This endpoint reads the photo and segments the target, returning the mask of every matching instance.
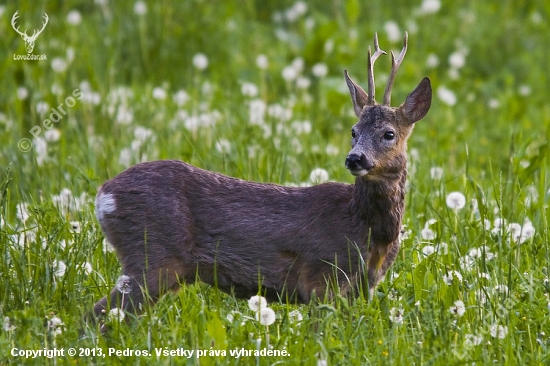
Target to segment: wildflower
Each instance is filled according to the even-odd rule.
[[[457,51],[450,54],[448,61],[452,69],[458,69],[462,68],[465,64],[465,55],[463,52]]]
[[[311,84],[311,82],[309,78],[303,77],[298,77],[296,81],[296,86],[300,89],[308,89]]]
[[[328,364],[327,360],[323,359],[319,359],[318,361],[317,359],[317,366],[328,366]]]
[[[80,233],[81,231],[81,226],[80,222],[76,221],[71,221],[70,224],[71,231],[75,233]]]
[[[29,92],[28,92],[27,88],[23,87],[19,87],[18,89],[17,87],[17,95],[18,99],[23,100],[25,100],[28,96]]]
[[[51,66],[53,71],[60,73],[64,72],[67,68],[68,66],[67,62],[63,59],[58,57],[56,57],[52,59],[52,61]]]
[[[504,339],[506,336],[508,332],[508,328],[507,326],[497,325],[495,324],[490,327],[490,333],[493,338],[495,338]]]
[[[202,53],[197,53],[193,58],[192,62],[194,66],[195,67],[200,70],[205,70],[208,65],[208,60],[207,56]]]
[[[429,256],[435,252],[435,250],[434,246],[430,245],[427,245],[422,248],[422,252],[425,256]]]
[[[450,310],[451,313],[459,317],[463,316],[466,310],[464,302],[460,300],[456,300],[458,301],[455,301],[454,306],[451,307]]]
[[[248,82],[243,82],[241,87],[241,91],[244,96],[252,97],[256,97],[258,94],[258,88],[255,84]]]
[[[297,73],[295,69],[291,66],[286,66],[282,71],[282,77],[288,82],[292,81],[297,78]]]
[[[55,260],[52,262],[53,274],[57,277],[63,277],[66,271],[66,267],[67,269],[65,262],[61,260]]]
[[[166,99],[167,94],[165,89],[161,87],[155,87],[152,92],[152,96],[153,98],[158,100],[162,100]]]
[[[521,85],[520,84],[518,91],[521,96],[528,96],[531,94],[532,90],[530,86],[525,84]]]
[[[126,125],[130,124],[133,120],[133,111],[128,107],[124,105],[120,105],[117,109],[117,113],[115,119],[116,122],[122,125]]]
[[[265,298],[261,296],[255,295],[257,296],[252,296],[248,301],[249,308],[253,311],[257,311],[259,310],[267,307],[267,302]]]
[[[397,308],[393,307],[395,308],[390,309],[390,321],[395,324],[398,325],[402,324],[403,322],[404,316],[403,318],[404,310],[401,308]]]
[[[298,310],[293,310],[287,315],[289,315],[289,319],[290,319],[292,323],[298,323],[302,321],[303,319],[303,317],[300,311]]]
[[[494,290],[494,293],[498,294],[507,295],[509,291],[509,287],[503,284],[498,284],[500,285],[496,285],[493,290]]]
[[[496,109],[500,107],[500,103],[497,99],[493,98],[490,98],[488,102],[488,107],[491,109]]]
[[[56,336],[61,334],[63,330],[62,327],[64,324],[60,318],[56,316],[53,316],[48,322],[48,328],[53,335]]]
[[[466,334],[465,337],[466,338],[464,342],[465,348],[468,349],[472,348],[474,346],[480,345],[483,340],[483,338],[482,336],[478,336],[471,334]]]
[[[395,21],[387,21],[384,25],[384,30],[386,31],[389,41],[393,43],[399,41],[401,38],[401,32],[398,25]]]
[[[453,91],[452,91],[444,86],[439,86],[437,90],[437,94],[441,101],[449,106],[453,106],[456,104],[457,100],[456,96]]]
[[[262,308],[257,311],[256,316],[256,320],[257,320],[263,325],[268,326],[274,323],[276,318],[276,314],[275,313],[271,308],[265,307],[266,308]]]
[[[325,170],[321,168],[314,168],[310,174],[310,181],[313,183],[322,183],[328,181],[329,177],[328,172]]]
[[[18,219],[22,222],[25,222],[30,216],[28,206],[28,204],[24,202],[21,202],[16,205],[16,215]]]
[[[328,68],[326,64],[322,63],[316,63],[312,68],[312,73],[314,76],[318,78],[322,78],[326,76],[328,72]]]
[[[67,22],[71,25],[79,25],[81,22],[82,18],[80,12],[76,10],[71,10],[67,15]]]
[[[114,308],[110,310],[108,316],[108,320],[112,322],[116,321],[121,322],[125,319],[125,314],[123,310],[118,308]]]
[[[147,6],[144,1],[140,1],[142,0],[138,1],[134,4],[134,13],[137,15],[142,16],[146,14],[147,12]]]
[[[428,227],[425,227],[425,228],[421,230],[421,236],[423,240],[425,240],[430,241],[435,239],[437,235],[436,234],[433,230]]]
[[[49,142],[55,142],[59,141],[61,134],[60,130],[55,128],[53,128],[51,129],[46,131],[44,135],[45,140]]]
[[[426,66],[431,69],[436,68],[438,65],[439,67],[439,59],[436,54],[435,56],[433,53],[430,53],[426,59]]]
[[[38,166],[42,166],[44,162],[45,162],[48,156],[47,155],[47,150],[48,146],[46,140],[42,138],[34,138],[33,141],[34,150],[36,154],[36,158]]]
[[[120,293],[124,294],[128,294],[131,292],[132,288],[131,278],[129,276],[125,275],[121,275],[118,279],[116,283],[115,287]]]
[[[435,13],[439,11],[441,7],[441,3],[440,0],[423,0],[423,1],[419,9],[418,8],[418,13],[422,15]]]
[[[216,143],[215,145],[216,149],[219,153],[230,153],[231,149],[231,145],[229,141],[225,139],[219,139]]]
[[[432,180],[441,180],[441,179],[443,175],[443,168],[441,167],[433,167],[431,168],[430,169],[430,176]]]
[[[267,56],[263,54],[259,54],[256,59],[256,63],[257,67],[263,70],[267,69],[268,65],[268,60]]]
[[[259,99],[254,99],[250,101],[249,106],[249,118],[250,124],[255,125],[263,125],[264,121],[264,117],[266,109],[266,104],[263,100]]]
[[[339,151],[338,147],[335,147],[337,146],[331,144],[327,144],[325,151],[327,155],[338,155]]]
[[[12,325],[10,321],[9,317],[5,316],[3,322],[3,329],[7,332],[14,331],[16,328],[16,326]]]
[[[464,207],[466,203],[466,199],[464,195],[460,192],[452,192],[447,195],[446,199],[446,203],[448,207],[455,210],[459,210],[463,208]]]
[[[50,108],[49,104],[47,102],[41,101],[36,104],[36,112],[42,116],[48,112],[49,112]]]
[[[183,90],[179,90],[173,97],[174,102],[175,102],[178,107],[182,107],[189,99],[189,95]]]
[[[443,275],[443,280],[446,284],[450,286],[451,285],[455,282],[455,278],[458,282],[462,282],[463,277],[462,276],[458,271],[452,270],[448,272],[446,273],[448,274]]]

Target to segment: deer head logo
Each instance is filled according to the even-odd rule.
[[[16,27],[16,20],[19,16],[17,10],[12,18],[11,23],[12,27],[17,33],[21,35],[25,43],[25,47],[28,53],[32,53],[37,38],[47,25],[49,19],[46,13],[44,15],[45,20],[41,29],[39,30],[34,30],[32,36],[27,36],[27,29],[23,32],[19,31],[19,26]]]

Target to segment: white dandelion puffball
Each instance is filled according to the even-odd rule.
[[[123,294],[127,294],[131,292],[132,288],[131,280],[129,276],[125,275],[121,275],[118,279],[116,284],[115,286],[118,291]]]
[[[466,199],[464,195],[460,192],[452,192],[447,195],[446,199],[446,203],[448,207],[455,210],[459,210],[465,207],[466,201]]]
[[[256,295],[257,296],[252,296],[248,301],[249,308],[253,311],[257,311],[261,309],[267,308],[267,301],[264,297]]]
[[[263,325],[268,326],[274,323],[276,318],[276,314],[275,313],[271,308],[266,307],[259,310],[256,315],[256,319]]]
[[[192,62],[195,67],[200,70],[205,70],[208,65],[208,60],[207,56],[201,53],[197,53],[193,58],[193,60]]]
[[[109,321],[114,322],[116,321],[121,322],[125,319],[125,314],[123,310],[118,308],[114,308],[110,310],[108,316]]]
[[[451,313],[459,317],[463,316],[465,314],[466,310],[466,308],[464,302],[460,300],[456,300],[458,301],[455,301],[454,306],[451,307],[450,310]]]
[[[508,328],[507,326],[497,325],[495,324],[490,327],[490,333],[493,338],[495,338],[504,339],[506,336],[508,332]]]
[[[314,168],[310,174],[310,181],[313,183],[320,183],[327,182],[329,178],[329,174],[328,173],[325,169],[319,168]]]

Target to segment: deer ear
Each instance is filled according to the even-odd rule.
[[[427,113],[431,105],[432,93],[430,78],[425,77],[414,90],[407,97],[404,103],[400,107],[403,114],[407,119],[410,124],[412,124],[422,119]]]
[[[363,108],[367,103],[368,98],[368,94],[359,86],[354,82],[351,79],[348,75],[347,70],[344,70],[344,74],[347,86],[350,92],[351,98],[353,103],[354,111],[357,117],[359,117]]]

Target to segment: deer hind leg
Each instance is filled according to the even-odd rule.
[[[373,297],[376,287],[380,281],[385,275],[387,271],[396,258],[401,244],[397,241],[388,245],[373,246],[369,252],[368,267],[367,266],[368,275],[369,293],[371,298]]]

